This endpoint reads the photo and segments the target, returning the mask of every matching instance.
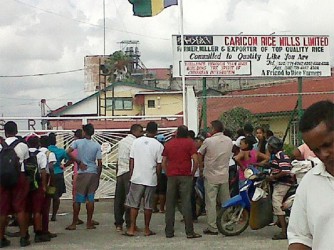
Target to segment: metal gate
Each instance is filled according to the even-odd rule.
[[[129,131],[129,127],[124,129],[96,129],[92,139],[101,145],[103,169],[101,174],[99,187],[96,193],[96,198],[113,198],[115,191],[116,167],[118,152],[118,145],[120,140],[128,135]],[[20,129],[20,125],[18,135],[24,137],[33,133],[40,135],[44,135],[52,132],[57,135],[57,146],[66,150],[74,140],[74,134],[73,130],[65,130],[61,129],[45,130],[27,129],[29,130]],[[67,192],[61,197],[64,199],[72,199],[72,179],[73,171],[71,165],[64,170],[64,175]],[[162,128],[157,132],[160,134],[164,134],[166,138],[170,138],[177,128],[172,127],[170,128]],[[16,122],[16,120],[20,121],[25,120],[24,118],[8,117],[2,117],[0,127],[7,121],[11,120]],[[4,131],[0,129],[0,136],[4,136]],[[59,116],[58,120],[63,120]],[[73,119],[82,119],[77,117],[76,117]],[[46,118],[40,118],[41,120]]]

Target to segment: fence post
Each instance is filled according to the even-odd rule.
[[[303,93],[302,86],[302,81],[303,83],[302,77],[298,77],[298,121],[300,121],[303,114],[302,97],[302,91]],[[299,130],[298,128],[298,141],[299,145],[302,144],[302,135],[300,131]]]
[[[206,77],[204,77],[203,80],[203,88],[202,93],[203,101],[202,99],[203,103],[203,114],[202,112],[203,118],[203,127],[205,132],[207,132],[207,92],[206,81]]]

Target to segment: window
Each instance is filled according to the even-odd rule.
[[[148,108],[155,108],[155,100],[148,100]]]
[[[133,104],[132,99],[128,100],[123,100],[123,109],[128,110],[132,110],[133,108]]]
[[[133,108],[133,103],[132,98],[120,97],[122,98],[116,97],[118,98],[114,98],[115,108],[115,110],[132,110]],[[112,111],[112,104],[113,106],[112,98],[107,98],[106,103],[107,107],[107,111]]]
[[[123,100],[117,99],[116,98],[114,103],[115,105],[115,110],[122,110],[123,108]]]

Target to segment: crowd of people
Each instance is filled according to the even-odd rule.
[[[56,217],[60,204],[60,198],[66,191],[64,176],[64,168],[73,165],[73,217],[72,224],[68,226],[66,230],[76,230],[76,225],[85,223],[78,217],[80,210],[80,203],[86,203],[87,215],[86,229],[94,229],[98,222],[92,219],[94,208],[94,194],[98,187],[102,166],[101,146],[90,138],[94,133],[94,128],[92,124],[83,125],[82,129],[77,130],[74,135],[75,139],[67,150],[57,147],[56,133],[40,136],[33,134],[23,138],[17,135],[18,131],[17,124],[11,120],[4,125],[6,139],[1,141],[0,152],[0,175],[1,179],[0,188],[0,248],[9,246],[10,242],[5,236],[20,236],[20,247],[31,245],[29,230],[29,225],[33,225],[34,243],[47,242],[58,235],[49,231],[49,221],[57,221]],[[11,219],[11,225],[17,224],[21,230],[17,233],[8,232],[6,228]],[[50,219],[49,217],[52,201],[52,214]]]
[[[282,208],[282,201],[288,190],[296,181],[291,171],[291,160],[283,149],[283,142],[270,131],[258,126],[255,130],[251,124],[247,124],[237,132],[237,137],[233,138],[220,120],[211,121],[208,133],[196,134],[183,125],[178,127],[171,139],[158,133],[158,124],[152,121],[147,124],[145,130],[141,124],[132,124],[129,134],[119,142],[116,170],[116,186],[114,204],[114,223],[116,231],[121,233],[125,236],[132,237],[138,233],[137,219],[141,206],[144,211],[144,236],[152,236],[157,233],[150,227],[152,213],[163,213],[165,217],[165,238],[174,238],[175,212],[178,207],[182,215],[186,237],[191,240],[203,236],[194,230],[194,225],[197,221],[197,215],[195,197],[195,186],[197,182],[204,182],[205,211],[201,211],[206,215],[206,227],[202,229],[204,235],[218,235],[216,220],[217,216],[217,205],[222,204],[235,194],[231,182],[230,166],[237,166],[237,190],[246,184],[244,172],[250,165],[259,168],[271,168],[271,173],[266,180],[272,183],[273,189],[272,198],[273,214],[277,216],[277,222],[282,230],[273,236],[273,240],[289,239],[290,249],[330,249],[331,240],[330,232],[333,227],[333,204],[328,201],[328,194],[333,193],[334,135],[333,103],[329,101],[322,101],[311,106],[305,113],[299,124],[305,143],[294,151],[295,158],[301,160],[311,156],[319,158],[323,164],[315,167],[306,175],[297,191],[296,200],[292,210],[291,221],[288,228]],[[51,221],[56,221],[61,197],[66,191],[64,179],[64,167],[73,166],[73,220],[66,230],[76,230],[76,226],[84,223],[79,217],[81,203],[85,203],[87,212],[86,229],[95,229],[99,223],[93,220],[95,193],[98,188],[102,167],[102,159],[101,146],[92,139],[94,128],[92,124],[84,125],[73,134],[75,138],[67,150],[56,146],[57,139],[54,133],[42,136],[31,135],[23,139],[17,137],[17,125],[10,120],[4,127],[6,138],[1,142],[0,151],[1,168],[5,158],[9,157],[11,149],[15,154],[17,171],[14,183],[1,182],[0,193],[0,248],[10,245],[10,241],[5,236],[10,214],[19,225],[20,247],[30,245],[28,225],[32,223],[36,242],[49,241],[57,235],[49,231],[49,212],[52,204],[52,212]],[[319,197],[323,205],[321,216],[316,205]],[[317,186],[310,187],[309,182],[316,182]],[[4,171],[0,170],[1,179]]]

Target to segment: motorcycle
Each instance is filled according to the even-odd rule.
[[[196,210],[196,213],[197,217],[198,217],[205,214],[206,213],[205,208],[205,198],[204,181],[203,177],[198,177],[196,182],[195,189]],[[238,194],[239,194],[238,173],[237,169],[237,165],[233,159],[229,167],[229,186],[230,194],[232,197]],[[217,206],[221,206],[218,203]]]
[[[262,228],[268,225],[273,221],[273,217],[271,201],[271,192],[269,183],[265,180],[269,173],[270,172],[261,172],[252,165],[245,170],[246,183],[241,187],[239,195],[233,197],[224,203],[221,207],[217,217],[217,226],[220,233],[227,236],[233,236],[241,234],[249,226],[254,230]],[[294,195],[293,191],[290,196],[286,196],[283,203],[288,200],[291,195]],[[289,208],[292,206],[285,205]]]
[[[205,196],[204,185],[204,181],[202,177],[198,177],[194,188],[195,188],[195,193],[196,211],[196,216],[198,217],[204,214],[205,214]]]

